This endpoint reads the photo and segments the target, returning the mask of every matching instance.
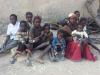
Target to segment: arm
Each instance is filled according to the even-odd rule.
[[[5,46],[10,38],[11,33],[10,29],[11,31],[10,26],[11,25],[8,25],[7,32],[6,41],[5,39],[4,46]]]
[[[5,42],[4,43],[4,47],[6,45],[10,38],[10,35],[7,35],[6,38]]]
[[[30,27],[29,36],[31,40],[34,38],[34,33],[33,35],[34,30],[35,29],[31,28]]]
[[[88,38],[88,34],[84,31],[84,34],[83,34],[85,38]]]
[[[52,42],[52,47],[53,45],[54,49],[57,44],[57,38],[54,38]]]
[[[52,44],[53,38],[53,33],[51,31],[50,38],[49,42],[50,41],[49,43]]]
[[[63,30],[70,34],[71,34],[72,31],[71,30],[66,24],[62,29]]]
[[[62,54],[65,54],[66,43],[64,39],[63,38],[61,46],[62,52]]]

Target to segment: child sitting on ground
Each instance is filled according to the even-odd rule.
[[[17,34],[16,35],[18,39],[19,42],[18,45],[17,49],[15,53],[12,57],[11,64],[14,64],[16,62],[17,58],[17,56],[23,52],[24,51],[28,52],[27,53],[27,65],[31,65],[31,60],[30,59],[32,55],[32,49],[27,47],[27,45],[29,42],[29,34],[27,26],[27,22],[25,21],[21,21],[20,24],[20,28]]]
[[[65,55],[65,56],[70,59],[75,61],[79,61],[83,59],[81,58],[84,58],[88,60],[95,61],[96,59],[91,52],[91,51],[88,44],[87,40],[88,36],[86,32],[84,31],[83,30],[83,26],[82,25],[78,25],[78,26],[77,30],[72,31],[72,33],[73,41],[69,42],[68,47],[67,45],[67,49]]]
[[[64,59],[65,50],[66,46],[66,43],[63,37],[63,35],[61,31],[58,31],[57,33],[57,37],[53,39],[55,40],[52,41],[53,50],[52,51],[54,52],[54,56],[55,56],[53,60],[54,61],[63,61]]]

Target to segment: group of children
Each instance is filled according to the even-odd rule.
[[[40,56],[37,59],[36,61],[40,62],[38,63],[43,63],[43,59],[42,61],[43,56],[49,52],[50,52],[52,62],[53,61],[58,61],[61,57],[63,61],[64,59],[64,52],[66,47],[66,43],[64,39],[63,40],[63,36],[62,32],[58,31],[57,33],[57,37],[55,38],[54,39],[53,34],[50,30],[50,26],[47,24],[45,24],[42,28],[41,25],[41,17],[39,16],[35,16],[33,22],[34,26],[32,28],[28,29],[28,25],[26,21],[22,21],[20,22],[20,26],[18,31],[16,35],[18,42],[18,44],[17,49],[15,53],[12,57],[11,64],[14,64],[16,62],[17,58],[17,56],[23,52],[24,51],[26,52],[27,56],[27,57],[26,61],[28,65],[32,65],[32,59],[31,61],[32,55],[36,50],[41,50],[42,52],[41,54],[40,52]],[[60,57],[58,56],[63,55]]]
[[[12,57],[11,61],[11,64],[13,64],[17,61],[18,55],[22,53],[22,52],[26,52],[27,57],[26,60],[27,65],[32,65],[32,59],[31,61],[32,55],[35,51],[40,50],[42,51],[36,60],[37,61],[40,63],[44,63],[43,59],[43,55],[44,57],[47,53],[49,56],[51,61],[56,61],[56,62],[65,60],[65,58],[72,59],[70,60],[79,61],[83,59],[81,58],[84,58],[88,60],[95,61],[96,59],[96,57],[92,54],[90,49],[89,46],[88,35],[85,28],[85,23],[86,19],[81,18],[80,20],[79,16],[80,18],[80,13],[79,11],[75,11],[74,13],[69,14],[68,19],[64,25],[64,26],[57,30],[57,34],[55,38],[53,35],[53,32],[51,32],[50,27],[50,25],[46,23],[45,24],[42,28],[41,24],[42,18],[39,16],[34,16],[34,20],[33,18],[33,14],[31,12],[27,12],[26,15],[26,20],[28,21],[21,21],[19,27],[18,31],[17,31],[15,36],[17,41],[17,48],[15,53]],[[11,20],[11,17],[10,18]]]

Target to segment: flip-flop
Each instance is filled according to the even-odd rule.
[[[16,64],[14,63],[18,60],[14,59],[11,59],[13,60],[9,62],[12,64]]]

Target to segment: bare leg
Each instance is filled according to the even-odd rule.
[[[16,62],[18,55],[22,52],[17,51],[12,57],[11,64],[14,64]]]
[[[45,42],[41,44],[34,49],[39,49],[48,45],[48,44],[49,43]]]
[[[27,49],[26,52],[27,50],[27,59],[30,59],[32,56],[32,52],[31,51]]]
[[[38,57],[37,61],[42,64],[45,63],[43,61],[43,57],[48,53],[51,47],[51,45],[50,45],[46,47],[42,54]]]
[[[25,50],[27,51],[27,60],[26,58],[27,62],[27,66],[32,66],[31,57],[32,57],[32,53],[29,49]]]

